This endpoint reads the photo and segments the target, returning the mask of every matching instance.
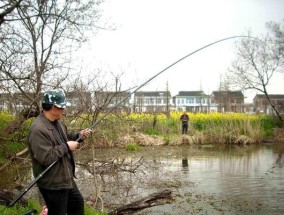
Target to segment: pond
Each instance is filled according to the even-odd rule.
[[[224,214],[257,214],[270,215],[284,214],[284,172],[282,155],[284,151],[284,144],[271,144],[258,146],[217,146],[213,145],[195,146],[151,146],[143,147],[136,151],[127,151],[123,148],[105,148],[95,149],[95,160],[96,180],[94,180],[90,163],[92,154],[90,149],[82,148],[76,158],[78,164],[77,173],[77,183],[83,195],[88,202],[93,202],[96,191],[103,201],[104,209],[109,211],[148,196],[153,193],[165,190],[170,190],[173,199],[156,206],[150,207],[139,211],[134,214],[213,214],[219,215]],[[26,174],[27,184],[31,179],[30,166]],[[27,197],[36,193],[35,187],[25,196]]]
[[[243,147],[234,146],[228,147],[218,147],[211,145],[205,146],[149,146],[133,152],[128,152],[123,149],[96,149],[96,159],[112,161],[107,165],[111,170],[106,172],[106,163],[97,166],[97,182],[100,187],[100,195],[104,201],[105,207],[110,210],[142,198],[159,191],[167,189],[172,190],[173,202],[145,209],[135,214],[284,214],[284,175],[282,155],[284,146],[280,145],[249,146]],[[85,197],[93,195],[94,191],[92,187],[94,183],[93,178],[85,168],[79,168],[78,173],[79,178],[85,179],[77,181]],[[79,162],[83,162],[88,155],[90,150],[85,150],[78,158]],[[117,168],[113,168],[115,164]],[[135,170],[133,174],[131,170]]]

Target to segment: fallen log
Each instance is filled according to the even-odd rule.
[[[161,191],[156,193],[154,193],[142,199],[131,203],[120,207],[108,213],[108,215],[116,215],[131,214],[138,211],[146,208],[164,204],[171,202],[173,199],[171,195],[171,191],[166,189],[166,190]]]

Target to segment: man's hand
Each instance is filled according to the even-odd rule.
[[[80,131],[79,135],[81,135],[79,136],[83,138],[81,139],[85,139],[86,138],[91,134],[92,130],[88,128],[86,129],[85,129],[81,131]]]
[[[79,143],[76,141],[68,141],[67,143],[70,150],[73,151],[76,149]]]

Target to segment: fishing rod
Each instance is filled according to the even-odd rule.
[[[196,53],[215,44],[228,40],[238,38],[249,38],[258,39],[250,36],[239,35],[241,36],[234,36],[221,39],[208,44],[188,54],[174,62],[156,74],[136,88],[136,89],[110,109],[100,118],[93,123],[88,129],[92,129],[93,128],[115,109],[124,102],[135,93],[151,81],[164,72],[169,69],[183,60]],[[43,175],[57,163],[59,159],[52,163],[40,174],[32,181],[12,200],[8,206],[8,207],[12,207],[24,194],[28,192]],[[82,137],[83,136],[79,136],[79,137],[76,141],[78,142]]]

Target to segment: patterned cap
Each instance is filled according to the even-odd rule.
[[[42,104],[43,103],[48,104],[52,104],[56,106],[57,107],[62,108],[66,108],[66,107],[71,105],[70,103],[66,101],[66,99],[64,91],[61,89],[54,89],[52,90],[46,91],[43,96]]]

